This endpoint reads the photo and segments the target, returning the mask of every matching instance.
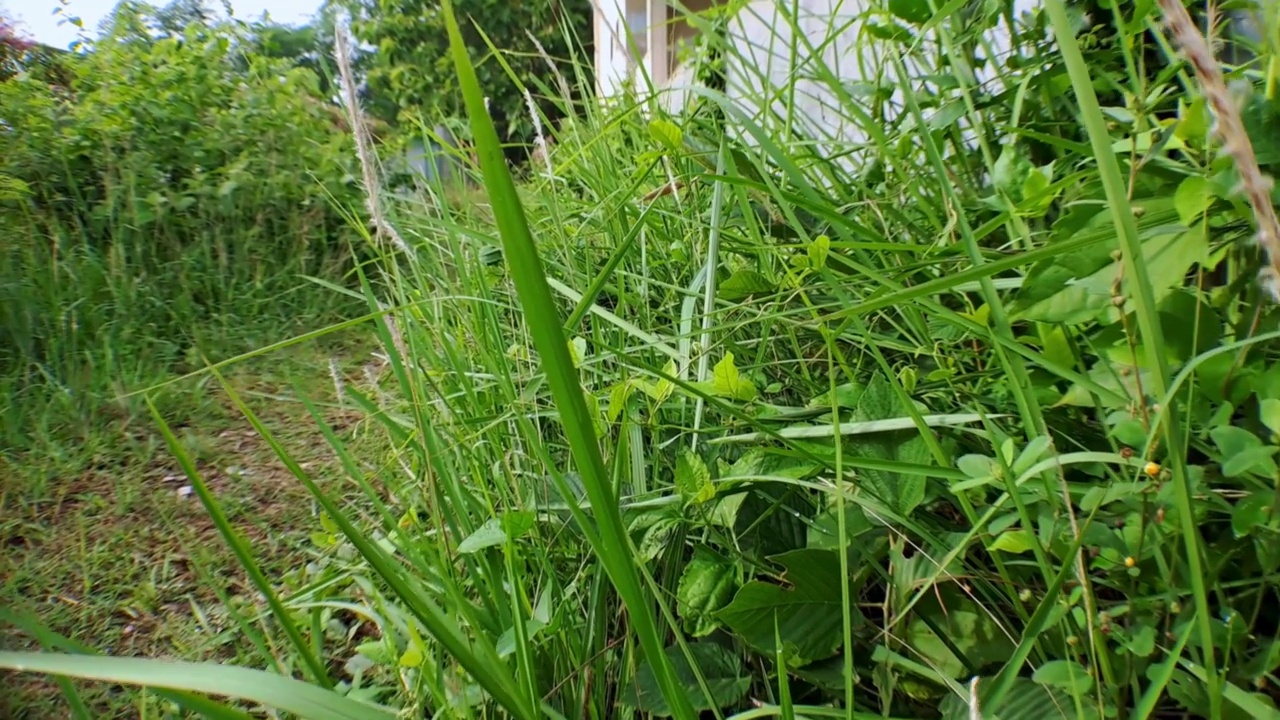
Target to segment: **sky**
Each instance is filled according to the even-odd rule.
[[[58,0],[0,0],[0,10],[17,21],[21,30],[30,38],[53,47],[65,48],[77,39],[78,28],[62,20],[64,15],[54,15],[55,10],[65,6]],[[291,24],[304,22],[318,10],[322,0],[229,0],[235,15],[244,19],[256,19],[265,11],[277,22]],[[119,0],[66,0],[65,13],[70,16],[80,16],[85,28],[94,34],[99,22],[110,13]],[[221,2],[214,0],[210,6],[221,13]],[[167,4],[166,0],[150,0],[151,4],[162,6]]]

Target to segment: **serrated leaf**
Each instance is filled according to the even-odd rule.
[[[765,275],[753,270],[737,270],[719,286],[717,293],[721,299],[731,302],[737,302],[755,295],[773,293],[777,287]]]
[[[707,548],[699,546],[694,549],[694,555],[684,570],[677,589],[677,609],[687,631],[694,637],[705,637],[720,626],[714,614],[730,602],[738,582],[738,573],[736,564]]]
[[[714,366],[712,387],[717,395],[728,397],[743,401],[750,401],[756,398],[757,391],[753,384],[749,381],[742,377],[734,362],[733,353],[729,352]]]
[[[783,649],[797,665],[832,656],[842,640],[842,578],[838,553],[830,550],[800,549],[772,558],[786,569],[783,575],[787,587],[772,582],[752,581],[742,587],[729,605],[716,614],[738,637],[763,655],[773,656]],[[850,608],[858,622],[856,608]],[[857,597],[851,587],[849,596]],[[779,639],[784,647],[777,647]]]
[[[664,653],[673,668],[677,679],[695,712],[727,707],[739,702],[749,690],[751,681],[744,671],[740,657],[726,648],[710,642],[695,642],[688,645],[689,654],[694,658],[692,666],[680,646],[670,646]],[[672,711],[656,681],[649,660],[641,662],[634,679],[620,694],[624,702],[642,712],[658,717],[671,717]],[[710,698],[702,691],[694,666],[706,681]]]
[[[677,489],[686,504],[699,504],[707,502],[715,497],[716,489],[709,470],[702,459],[696,454],[686,449],[681,454],[677,462],[675,480]]]
[[[779,433],[785,437],[830,437],[834,430],[845,436],[857,435],[857,454],[866,458],[913,465],[930,464],[932,457],[912,418],[901,416],[904,410],[890,381],[878,372],[866,385],[858,397],[849,422],[842,423],[836,428],[825,426],[783,428]],[[925,498],[926,478],[917,473],[895,472],[890,469],[864,469],[859,471],[860,482],[877,497],[905,516],[911,513]],[[965,415],[923,415],[923,423],[930,427],[976,422],[982,419],[975,414]]]

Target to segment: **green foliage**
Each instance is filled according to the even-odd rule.
[[[590,57],[592,5],[588,0],[553,0],[549,2],[510,2],[506,0],[459,0],[455,6],[466,46],[476,60],[476,74],[502,139],[523,144],[533,140],[534,128],[523,89],[528,89],[543,114],[553,121],[573,111],[568,105],[589,90],[590,74],[572,60]],[[437,0],[344,0],[340,3],[351,11],[353,32],[361,42],[377,49],[360,57],[371,100],[371,109],[386,121],[415,122],[425,118],[465,116],[462,95],[449,54],[443,12]],[[560,87],[560,77],[571,86]]]
[[[920,53],[921,78],[900,66],[837,98],[852,116],[866,101],[902,92],[855,165],[760,125],[753,145],[739,145],[723,130],[748,118],[641,121],[635,107],[585,112],[561,138],[549,173],[517,189],[507,172],[461,35],[452,45],[486,181],[489,201],[421,199],[404,230],[432,241],[362,284],[377,336],[388,359],[383,372],[347,389],[347,403],[388,435],[391,458],[357,458],[317,410],[312,414],[360,495],[344,499],[321,488],[281,449],[285,463],[324,508],[315,557],[274,620],[292,624],[323,595],[322,621],[350,610],[369,640],[333,652],[373,663],[350,682],[409,714],[610,717],[629,707],[657,716],[968,718],[1275,717],[1275,575],[1279,570],[1280,310],[1260,293],[1251,216],[1211,138],[1204,103],[1165,65],[1147,63],[1155,6],[1114,3],[1093,28],[1052,0],[1017,33],[1019,49],[987,87],[974,87],[966,68],[980,60],[972,28],[1009,20],[997,3],[969,5],[955,26],[925,15],[927,3],[894,2],[866,26],[894,58]],[[1273,127],[1280,110],[1259,75],[1236,69],[1255,128]],[[297,645],[295,628],[274,630],[274,649]],[[847,85],[818,63],[811,76],[840,90]],[[1266,135],[1258,145],[1269,173],[1280,171]]]
[[[41,72],[23,72],[0,84],[0,174],[5,189],[0,211],[8,236],[0,252],[0,362],[6,388],[45,385],[92,398],[159,378],[180,362],[198,361],[200,351],[222,354],[261,331],[292,326],[301,307],[324,314],[343,303],[329,290],[305,283],[304,274],[340,281],[351,260],[351,228],[341,208],[358,202],[352,180],[350,143],[315,72],[287,60],[265,56],[254,51],[274,29],[199,21],[178,27],[175,14],[128,2],[117,9],[109,31],[86,51],[52,57]],[[15,402],[3,418],[3,436],[18,447],[43,434],[58,435],[60,425],[92,422],[95,405],[75,402],[47,419],[26,423],[20,415],[37,407]]]

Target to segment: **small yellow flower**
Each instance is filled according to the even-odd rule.
[[[1136,560],[1133,556],[1129,556],[1125,558],[1124,563],[1127,568],[1133,568],[1136,564]]]
[[[1143,467],[1143,471],[1148,477],[1155,478],[1160,474],[1162,467],[1157,463],[1153,462],[1149,462]]]

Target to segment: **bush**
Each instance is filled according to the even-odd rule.
[[[304,274],[340,280],[350,263],[350,227],[340,209],[353,201],[350,143],[313,71],[254,53],[254,26],[198,21],[170,33],[157,24],[155,8],[126,2],[117,9],[108,32],[86,52],[52,56],[0,83],[0,175],[8,192],[0,207],[7,237],[0,256],[0,373],[18,386],[43,378],[76,394],[97,392],[126,376],[153,378],[202,338],[208,343],[239,338],[227,351],[260,330],[289,327],[301,306],[333,310],[333,293],[315,287],[300,293]],[[9,421],[20,422],[13,404]]]

